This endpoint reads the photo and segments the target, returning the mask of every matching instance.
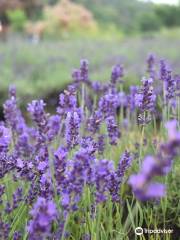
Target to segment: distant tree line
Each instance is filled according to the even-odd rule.
[[[180,5],[176,6],[166,5],[167,4],[156,5],[149,2],[143,3],[136,0],[94,0],[88,1],[90,0],[72,0],[75,2],[80,3],[84,5],[92,11],[95,17],[99,23],[103,25],[111,23],[116,25],[119,29],[120,28],[126,32],[131,32],[139,30],[144,32],[145,31],[153,31],[158,30],[162,27],[170,27],[168,28],[180,26]]]
[[[101,27],[105,27],[109,25],[115,26],[116,28],[128,33],[139,31],[145,32],[148,31],[154,31],[158,30],[163,27],[168,27],[170,28],[180,26],[180,5],[176,6],[162,5],[156,5],[152,3],[143,3],[136,0],[68,0],[83,5],[93,13],[94,17]],[[39,19],[42,17],[41,13],[44,5],[51,5],[56,4],[59,0],[0,0],[0,19],[1,23],[5,25],[13,23],[15,21],[19,23],[23,22],[26,18],[33,20]],[[11,13],[16,9],[20,9],[23,13],[18,12],[16,13]]]

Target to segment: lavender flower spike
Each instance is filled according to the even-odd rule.
[[[112,198],[112,200],[117,202],[120,201],[120,196],[119,191],[120,193],[120,187],[122,183],[125,173],[130,166],[132,159],[132,158],[129,152],[127,151],[125,151],[120,160],[116,171],[111,175],[110,188],[110,190],[109,188]]]
[[[154,54],[149,54],[147,61],[147,66],[148,64],[147,69],[148,74],[149,72],[149,77],[153,79],[155,79],[156,75],[155,77],[155,59],[156,61],[155,56]]]
[[[110,187],[111,174],[112,175],[114,171],[114,166],[112,161],[109,161],[105,159],[104,159],[96,162],[95,169],[95,174],[96,192],[96,202],[98,203],[103,202],[107,200]]]
[[[79,135],[81,119],[81,113],[78,108],[78,110],[76,111],[72,111],[67,113],[66,122],[66,127],[65,134],[67,145],[70,149],[71,148],[78,144]]]
[[[51,225],[53,221],[54,220],[55,220],[57,214],[56,207],[53,201],[49,200],[44,199],[46,198],[39,197],[33,208],[30,213],[33,218],[32,221],[31,219],[28,226],[29,238],[27,239],[32,240],[42,240],[48,237],[50,237],[51,233]]]
[[[113,66],[111,74],[111,82],[112,84],[116,84],[118,80],[119,79],[124,76],[124,70],[122,65],[116,64],[118,65]]]
[[[11,140],[11,134],[8,128],[4,127],[5,126],[0,126],[0,150],[7,149],[9,144],[10,144]]]

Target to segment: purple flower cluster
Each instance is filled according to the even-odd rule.
[[[9,127],[9,131],[13,133],[12,136],[13,144],[16,145],[16,152],[19,154],[24,155],[28,155],[31,151],[32,150],[30,142],[29,129],[26,124],[25,121],[24,117],[23,117],[21,112],[17,105],[16,93],[16,89],[11,87],[10,86],[9,93],[9,99],[4,103],[3,107],[6,125]]]
[[[109,188],[112,198],[112,200],[118,202],[120,201],[120,193],[119,195],[121,185],[124,178],[125,173],[131,165],[132,157],[128,151],[125,151],[120,160],[118,164],[117,170],[112,173],[114,174],[111,174],[110,186],[110,190]]]
[[[0,150],[2,151],[6,151],[11,141],[11,134],[9,130],[9,129],[2,125],[1,127],[0,125]]]
[[[43,100],[33,100],[32,103],[29,103],[27,109],[28,111],[31,115],[32,120],[35,122],[38,128],[39,140],[41,137],[41,141],[45,141],[45,135],[47,131],[48,115],[45,111],[44,108],[46,105]]]
[[[58,106],[57,111],[58,114],[63,117],[64,116],[66,116],[66,113],[73,110],[73,109],[77,107],[77,100],[76,93],[76,89],[74,85],[69,85],[67,90],[65,90],[63,94],[62,92],[59,96],[59,102]]]
[[[147,71],[149,75],[149,76],[151,79],[155,79],[156,77],[156,72],[155,67],[156,59],[154,55],[155,54],[149,54],[147,61]]]
[[[118,80],[122,78],[124,75],[124,71],[123,66],[118,64],[118,65],[113,66],[111,76],[111,82],[114,86],[116,84]]]
[[[153,79],[144,79],[146,78],[142,79],[143,86],[135,96],[135,101],[137,108],[138,106],[141,112],[145,112],[147,111],[152,112],[154,110],[155,106],[155,104],[156,96],[153,90]]]
[[[114,166],[113,162],[105,159],[104,159],[96,162],[95,173],[96,192],[96,202],[98,203],[106,201],[108,197],[110,183],[111,177],[111,175],[114,171]]]
[[[67,112],[67,115],[65,120],[66,124],[65,135],[67,146],[71,148],[72,147],[76,146],[78,144],[80,133],[80,125],[82,117],[81,113],[78,108],[77,110],[69,112]]]
[[[30,240],[42,240],[50,236],[51,228],[53,222],[56,218],[56,207],[53,201],[49,200],[44,199],[46,198],[39,197],[33,207],[33,208],[30,213],[32,217],[32,219],[29,223],[28,227],[29,237]]]
[[[133,154],[137,157],[142,148],[147,149],[149,142],[148,137],[144,136],[142,147],[138,142],[138,138],[133,142],[138,130],[135,125],[138,119],[144,124],[152,117],[157,121],[156,116],[164,117],[162,108],[172,101],[177,101],[173,108],[168,109],[171,115],[178,120],[179,112],[178,106],[180,83],[178,74],[174,76],[164,61],[160,62],[160,82],[157,78],[156,66],[154,56],[150,55],[148,59],[148,78],[143,78],[142,86],[131,86],[123,89],[124,68],[120,64],[113,67],[110,80],[105,84],[98,82],[91,82],[89,76],[89,65],[87,60],[81,60],[80,67],[73,72],[73,83],[66,88],[59,96],[58,106],[55,114],[49,114],[45,109],[46,103],[42,100],[34,100],[26,107],[32,121],[27,121],[20,110],[16,96],[16,90],[13,86],[9,90],[9,97],[3,105],[4,121],[0,122],[0,179],[2,183],[0,187],[0,228],[0,239],[21,239],[25,228],[25,220],[20,227],[15,225],[13,219],[20,212],[25,215],[28,210],[27,221],[28,239],[32,240],[51,239],[59,239],[71,236],[71,233],[66,231],[66,225],[70,223],[69,216],[73,216],[73,221],[77,217],[75,211],[85,211],[93,218],[97,213],[97,204],[105,205],[107,201],[111,201],[113,206],[117,203],[122,203],[127,190],[122,191],[122,185],[126,183],[128,171],[133,162]],[[153,177],[166,175],[171,169],[173,159],[179,155],[180,135],[176,128],[177,122],[174,120],[166,124],[168,131],[168,141],[160,145],[155,156],[149,156],[145,157],[139,173],[130,177],[129,182],[136,197],[141,200],[145,200],[164,196],[166,190],[164,185],[155,181]],[[158,95],[156,89],[158,83],[162,88]],[[119,162],[115,164],[117,156],[123,152]],[[90,234],[83,233],[85,238],[91,238]],[[88,197],[88,201],[84,203],[84,197]],[[135,144],[135,153],[131,152]],[[115,159],[108,161],[108,156]],[[87,221],[83,217],[82,222]],[[159,131],[157,127],[157,136]],[[6,183],[10,181],[11,185]]]
[[[88,60],[84,59],[82,59],[80,63],[80,69],[75,69],[72,74],[73,80],[78,83],[79,82],[85,82],[87,83],[89,79],[88,72],[88,64],[89,66]]]
[[[140,121],[138,122],[143,124],[148,122],[148,117],[146,116],[148,112],[148,114],[153,114],[151,113],[155,110],[156,96],[156,95],[153,88],[153,79],[149,79],[143,78],[142,81],[143,85],[139,90],[137,94],[135,94],[135,104],[138,108],[140,112],[139,120]]]
[[[152,181],[154,177],[160,175],[164,175],[168,173],[170,171],[172,164],[173,159],[177,156],[180,150],[180,133],[176,129],[176,122],[177,121],[173,120],[166,124],[166,128],[168,129],[168,142],[160,145],[159,150],[156,155],[157,156],[148,156],[144,159],[141,170],[139,171],[141,172],[136,175],[132,175],[129,180],[129,183],[132,187],[134,193],[137,198],[142,201],[151,199],[152,198],[157,198],[162,197],[165,195],[166,191],[165,187],[163,184]]]
[[[106,118],[106,122],[107,128],[109,139],[111,145],[117,145],[118,140],[120,137],[121,136],[120,131],[117,124],[114,116],[110,116]]]

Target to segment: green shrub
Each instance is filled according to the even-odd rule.
[[[13,30],[18,31],[22,31],[24,27],[27,20],[27,17],[24,11],[20,9],[15,9],[17,10],[8,10],[7,13],[8,18],[13,29]]]
[[[163,5],[159,5],[155,7],[155,11],[156,15],[158,15],[162,22],[164,26],[169,27],[171,27],[180,26],[180,6],[173,6]]]
[[[139,27],[142,32],[149,32],[156,31],[161,30],[159,29],[163,26],[162,25],[160,18],[153,12],[148,12],[150,13],[146,13],[142,15],[141,16],[139,19]]]

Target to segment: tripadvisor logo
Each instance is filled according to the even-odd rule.
[[[153,229],[148,229],[144,228],[144,229],[140,227],[136,227],[138,228],[135,228],[135,233],[136,235],[149,234],[171,234],[173,233],[173,229],[157,229],[151,230]]]
[[[143,228],[139,227],[135,228],[135,234],[138,235],[142,235],[143,233]]]

